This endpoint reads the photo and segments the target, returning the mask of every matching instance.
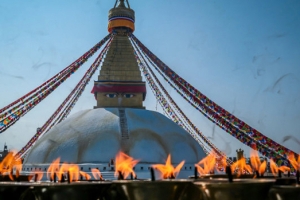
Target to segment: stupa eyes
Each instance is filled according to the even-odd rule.
[[[119,96],[119,95],[125,98],[131,98],[135,96],[134,94],[126,93],[122,94],[114,93],[109,93],[105,95],[106,97],[111,98],[115,98]]]
[[[116,98],[117,96],[117,94],[115,93],[110,93],[105,95],[107,96],[105,97],[112,98]]]
[[[127,98],[131,98],[134,97],[134,94],[126,93],[122,95],[124,96],[123,97]]]

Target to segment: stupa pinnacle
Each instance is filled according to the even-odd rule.
[[[134,11],[130,9],[128,1],[127,2],[128,9],[125,4],[124,0],[120,0],[117,6],[118,0],[117,0],[114,7],[109,12],[108,32],[114,32],[115,35],[102,66],[98,77],[98,81],[95,80],[93,92],[97,100],[97,106],[94,108],[118,107],[137,108],[144,108],[143,104],[146,94],[145,82],[142,81],[142,77],[133,50],[133,48],[126,34],[134,31]]]

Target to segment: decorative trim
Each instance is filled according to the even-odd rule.
[[[108,26],[108,31],[111,33],[114,28],[122,27],[126,27],[131,29],[132,33],[135,29],[134,21],[133,23],[132,21],[125,19],[114,19],[116,20],[109,21]]]
[[[109,22],[115,20],[121,19],[122,20],[128,20],[134,23],[135,22],[134,19],[130,18],[131,17],[120,16],[116,16],[111,18],[110,17]]]

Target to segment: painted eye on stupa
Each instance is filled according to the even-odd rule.
[[[117,96],[117,94],[115,93],[111,93],[104,95],[109,98],[116,98]]]
[[[124,96],[123,97],[127,98],[131,98],[135,96],[134,94],[126,93],[122,95]]]

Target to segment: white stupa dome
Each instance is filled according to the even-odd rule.
[[[99,108],[80,111],[74,114],[59,124],[55,126],[37,141],[31,149],[25,159],[23,164],[29,164],[50,163],[60,156],[61,161],[80,164],[85,163],[107,163],[110,159],[114,158],[119,151],[122,151],[135,159],[139,159],[141,163],[147,163],[151,164],[158,163],[164,163],[169,153],[172,157],[172,163],[178,163],[185,159],[185,163],[195,164],[206,155],[200,146],[191,135],[179,126],[163,115],[157,112],[141,109],[137,109],[127,108],[123,109],[113,108]]]

